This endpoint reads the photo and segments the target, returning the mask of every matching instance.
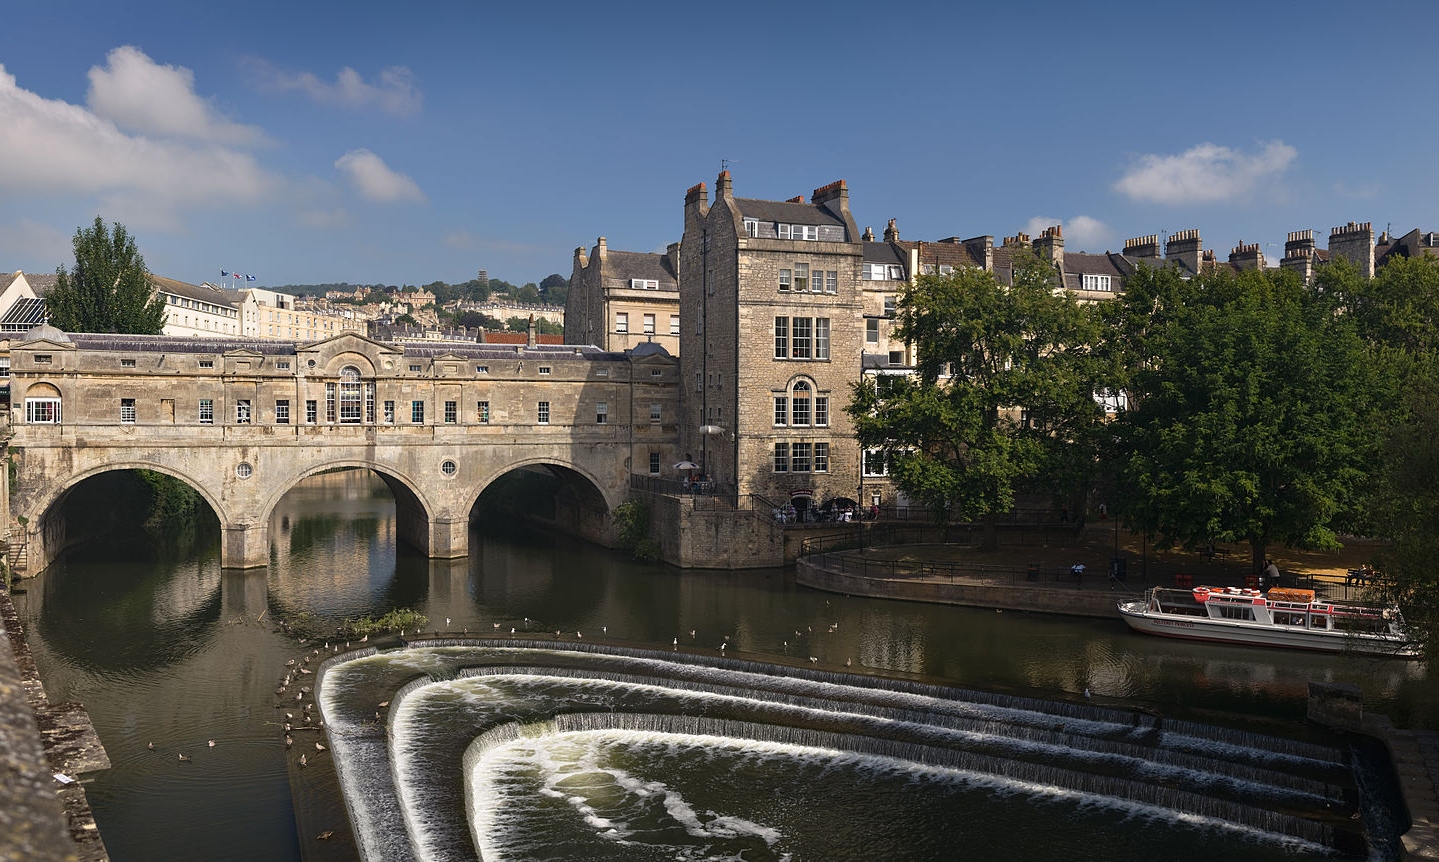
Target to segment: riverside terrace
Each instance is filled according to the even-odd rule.
[[[614,544],[609,514],[628,495],[631,472],[655,474],[678,459],[678,362],[655,344],[616,354],[592,347],[438,342],[390,344],[347,333],[313,343],[65,333],[42,325],[11,344],[13,489],[0,513],[11,526],[11,562],[38,572],[79,536],[67,531],[61,502],[80,481],[112,470],[147,469],[174,476],[197,490],[217,516],[222,530],[221,565],[234,568],[262,566],[268,561],[270,511],[284,494],[305,477],[334,469],[365,468],[380,474],[395,495],[401,538],[433,558],[466,556],[469,516],[480,494],[499,477],[518,468],[544,467],[563,481],[554,516],[557,527],[602,544]]]

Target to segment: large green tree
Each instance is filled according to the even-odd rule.
[[[922,275],[898,302],[896,336],[919,346],[915,375],[867,377],[857,385],[847,412],[853,417],[862,446],[882,452],[895,485],[945,518],[979,519],[1012,509],[1017,492],[1041,484],[1062,495],[1085,482],[1094,462],[1094,430],[1101,424],[1102,410],[1094,398],[1099,362],[1090,348],[1097,336],[1092,313],[1059,289],[1052,266],[1017,248],[1011,285],[1002,284],[991,271],[963,267],[948,275]]]
[[[165,301],[153,290],[148,271],[134,239],[121,224],[115,223],[111,232],[98,215],[91,227],[78,229],[73,239],[74,266],[69,272],[57,267],[57,283],[46,297],[46,306],[52,324],[63,330],[76,332],[160,334],[165,322]]]
[[[1197,546],[1214,542],[1249,542],[1254,570],[1262,569],[1267,547],[1276,542],[1307,548],[1337,548],[1334,525],[1358,503],[1375,450],[1375,397],[1381,378],[1368,358],[1353,315],[1342,313],[1341,296],[1304,285],[1293,272],[1207,273],[1185,280],[1172,268],[1142,269],[1127,281],[1125,294],[1105,312],[1113,324],[1111,350],[1123,369],[1113,385],[1127,393],[1128,403],[1114,429],[1119,495],[1111,504],[1131,527],[1156,536],[1160,545]]]

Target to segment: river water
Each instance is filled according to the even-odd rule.
[[[405,792],[450,798],[448,818],[483,834],[487,859],[602,858],[730,859],[908,859],[993,858],[994,853],[1090,858],[1095,841],[1106,842],[1105,858],[1211,858],[1294,859],[1295,843],[1125,804],[1095,804],[1096,796],[1056,791],[1046,782],[979,774],[964,764],[916,768],[909,760],[841,745],[869,693],[763,692],[763,683],[693,682],[699,713],[742,724],[757,710],[815,710],[839,737],[743,739],[688,720],[619,727],[608,720],[564,726],[538,740],[499,740],[483,751],[456,751],[446,720],[482,730],[505,722],[468,717],[429,721],[426,711],[483,705],[508,721],[546,698],[607,704],[644,702],[642,713],[683,712],[654,672],[610,666],[553,673],[553,656],[524,637],[558,633],[565,645],[605,645],[626,656],[583,661],[632,662],[651,652],[781,663],[801,674],[827,668],[994,693],[1011,724],[1011,704],[1037,699],[1067,704],[1059,749],[1082,746],[1074,715],[1097,727],[1115,709],[1281,737],[1321,748],[1346,746],[1303,723],[1307,682],[1353,682],[1364,691],[1365,707],[1405,723],[1435,727],[1439,688],[1427,665],[1173,642],[1131,634],[1121,622],[928,606],[825,594],[798,587],[786,571],[682,572],[527,530],[476,528],[469,560],[438,562],[396,550],[394,506],[383,484],[365,472],[311,478],[286,496],[273,514],[271,563],[266,571],[221,573],[215,541],[189,548],[87,549],[69,554],[14,596],[50,699],[84,703],[112,760],[112,770],[88,778],[87,791],[112,860],[291,860],[338,857],[310,829],[341,804],[327,783],[291,781],[295,752],[282,744],[284,715],[274,692],[288,665],[319,645],[298,645],[279,621],[331,629],[344,620],[408,607],[428,616],[430,630],[508,635],[513,628],[519,653],[465,646],[386,650],[365,660],[392,677],[443,664],[445,685],[405,703],[406,713],[392,718],[419,763],[466,774],[461,788],[405,785]],[[391,697],[394,682],[350,691],[357,703]],[[337,731],[369,719],[367,707],[329,715]],[[496,677],[457,677],[456,669],[488,662]],[[334,753],[312,749],[319,735],[294,733],[318,762]],[[364,665],[346,662],[331,671],[338,686],[354,684],[343,673]],[[454,800],[468,792],[493,802],[471,808]],[[578,832],[551,846],[559,822]],[[1253,760],[1257,749],[1240,747],[1235,759]],[[916,702],[924,715],[947,708]]]

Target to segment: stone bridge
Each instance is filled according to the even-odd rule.
[[[662,349],[647,344],[621,354],[574,346],[518,346],[447,342],[383,343],[350,332],[318,343],[71,334],[43,325],[12,343],[8,508],[13,562],[37,572],[85,531],[66,524],[64,500],[84,480],[114,470],[145,469],[173,476],[197,490],[215,513],[223,532],[221,565],[232,568],[262,567],[269,561],[269,518],[279,499],[305,477],[344,468],[370,469],[382,477],[395,495],[399,536],[433,558],[467,556],[469,519],[479,497],[498,477],[520,468],[545,468],[563,480],[554,511],[558,527],[612,545],[610,513],[627,495],[631,474],[668,472],[678,460],[678,363]]]

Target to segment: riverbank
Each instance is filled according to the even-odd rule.
[[[109,862],[80,776],[110,767],[109,760],[82,705],[74,703],[51,704],[46,695],[8,590],[0,590],[0,669],[0,750],[5,778],[0,787],[0,860],[35,862]]]

